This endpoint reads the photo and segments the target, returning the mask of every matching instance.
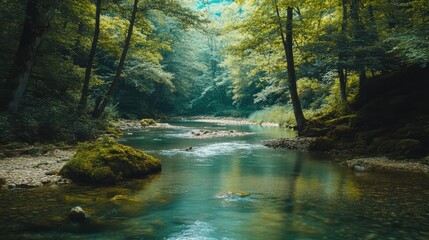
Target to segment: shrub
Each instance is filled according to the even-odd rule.
[[[278,106],[275,106],[258,111],[250,115],[248,119],[251,121],[259,123],[266,122],[272,122],[277,123],[281,125],[291,125],[295,126],[297,124],[296,123],[293,111],[290,107],[282,106],[276,105]]]

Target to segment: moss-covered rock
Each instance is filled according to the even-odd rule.
[[[156,126],[157,124],[155,120],[151,119],[142,119],[140,122],[140,123],[143,127],[152,126]]]
[[[352,114],[348,115],[342,116],[332,119],[326,121],[326,124],[330,126],[334,125],[334,126],[346,124],[346,125],[350,125],[350,121],[352,121],[353,122],[357,115],[355,114]]]
[[[346,139],[350,139],[354,137],[356,133],[356,130],[345,125],[338,125],[340,126],[336,126],[334,130],[328,133],[327,136],[335,140]]]
[[[95,183],[113,183],[126,178],[139,178],[147,176],[149,174],[157,172],[161,170],[161,164],[159,160],[151,156],[146,154],[142,151],[134,149],[130,147],[119,144],[112,138],[104,137],[93,143],[83,143],[79,145],[76,155],[61,169],[60,174],[66,177],[77,181]]]
[[[333,140],[327,137],[317,137],[319,138],[315,138],[314,141],[311,142],[309,146],[309,150],[314,151],[328,151],[334,148],[334,144]]]

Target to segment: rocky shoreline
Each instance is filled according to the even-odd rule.
[[[386,157],[374,156],[358,156],[340,149],[331,149],[328,153],[332,154],[333,160],[343,166],[347,166],[356,172],[403,172],[423,174],[429,176],[429,156],[418,159],[391,159]],[[264,141],[264,145],[271,148],[282,149],[293,149],[301,151],[318,151],[321,146],[319,138],[311,137],[298,137],[294,138],[281,138]],[[329,144],[328,142],[323,144]]]
[[[257,125],[271,127],[279,127],[279,124],[270,122],[264,122],[258,123],[250,121],[245,119],[235,118],[225,117],[221,118],[205,117],[194,117],[196,118],[192,118],[192,121],[202,122],[211,123],[217,123],[227,125],[234,125],[238,126],[245,125]]]
[[[55,149],[47,152],[31,153],[24,152],[17,156],[0,155],[0,188],[30,188],[34,187],[67,184],[70,180],[62,177],[58,173],[63,166],[74,156],[76,150],[72,148],[70,149]],[[323,138],[307,137],[297,137],[295,138],[281,138],[264,141],[264,145],[273,148],[293,149],[301,151],[325,151],[331,153],[334,158],[333,160],[358,172],[379,171],[390,171],[416,173],[421,173],[429,176],[429,157],[420,159],[406,160],[398,160],[390,159],[386,157],[362,156],[347,152],[346,149],[340,149],[332,148],[332,143]],[[200,138],[230,136],[240,136],[247,133],[226,131],[222,132],[211,132],[205,133],[202,130],[191,133],[192,138]],[[144,128],[138,121],[122,120],[114,124],[125,134],[131,131],[137,131]],[[255,124],[245,120],[233,119],[214,119],[207,118],[200,121],[234,125],[240,125]],[[172,128],[173,126],[166,123],[157,123],[157,126],[146,126],[153,128]]]
[[[71,181],[62,177],[58,173],[68,160],[72,158],[75,153],[74,149],[66,150],[61,150],[57,149],[37,156],[31,155],[24,155],[13,157],[8,157],[0,160],[0,180],[2,187],[11,189],[16,188],[32,188],[34,187],[67,184]]]
[[[298,150],[305,151],[309,150],[310,146],[310,145],[314,140],[314,138],[308,137],[298,137],[294,138],[284,138],[272,139],[264,141],[264,145],[271,148],[280,149],[294,149]]]

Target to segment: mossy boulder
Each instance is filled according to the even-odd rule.
[[[161,164],[159,160],[139,150],[119,144],[112,138],[104,137],[93,143],[81,143],[78,148],[76,155],[61,169],[60,173],[61,175],[79,182],[100,183],[114,183],[121,180],[129,178],[141,178],[161,170]]]
[[[140,123],[143,127],[152,126],[156,126],[157,124],[155,120],[151,119],[142,119],[140,122]]]
[[[309,150],[314,151],[328,151],[334,148],[334,141],[331,139],[327,137],[319,137],[317,138],[316,138],[311,142],[309,146]]]

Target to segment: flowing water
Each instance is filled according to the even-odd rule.
[[[148,129],[125,136],[119,140],[124,144],[139,148],[161,159],[163,168],[162,172],[147,179],[124,182],[113,187],[100,186],[96,187],[74,185],[28,189],[0,190],[0,239],[222,239],[422,239],[429,239],[429,183],[424,176],[384,173],[366,173],[356,174],[329,161],[329,156],[289,150],[277,150],[264,147],[261,140],[270,138],[294,136],[290,130],[271,127],[249,126],[229,126],[218,124],[187,121],[171,122],[174,128]],[[191,130],[232,130],[250,132],[254,134],[237,137],[222,137],[202,139],[192,138]],[[82,223],[71,223],[66,216],[69,210],[78,204],[90,214],[89,221]],[[192,146],[191,152],[183,150]]]

